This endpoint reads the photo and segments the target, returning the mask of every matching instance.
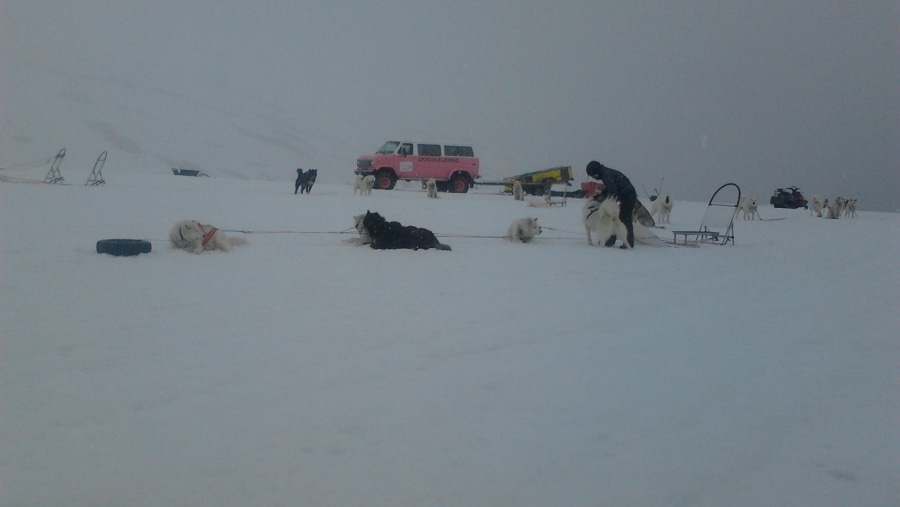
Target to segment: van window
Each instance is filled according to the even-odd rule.
[[[471,146],[459,146],[445,145],[444,148],[445,156],[473,157],[474,157],[474,153]]]
[[[441,156],[441,146],[432,144],[418,144],[418,156]]]
[[[401,145],[401,149],[402,150],[398,151],[398,154],[412,155],[413,153],[413,144],[411,143],[404,143]]]
[[[386,141],[382,146],[376,153],[379,154],[393,154],[396,149],[400,143],[396,141]]]

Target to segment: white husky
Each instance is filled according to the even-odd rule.
[[[524,200],[524,191],[521,182],[518,180],[516,180],[513,185],[513,189],[512,192],[515,200],[520,201]]]
[[[539,235],[542,231],[537,218],[521,218],[513,221],[509,227],[505,238],[510,241],[524,243],[530,242],[535,236]]]
[[[425,185],[427,193],[427,197],[432,198],[439,198],[436,180],[433,178],[426,180]]]
[[[589,245],[593,245],[591,234],[592,231],[596,233],[598,238],[598,244],[605,244],[615,235],[624,242],[621,248],[631,248],[627,241],[627,229],[619,218],[619,201],[612,199],[607,199],[605,193],[600,193],[588,199],[582,208],[582,216]]]
[[[813,196],[809,202],[810,215],[813,216],[822,217],[822,211],[825,205],[821,197],[817,196]]]
[[[856,211],[857,207],[857,198],[847,198],[844,208],[844,216],[855,218],[857,215]]]
[[[758,201],[755,197],[745,196],[740,199],[739,205],[739,209],[742,211],[744,220],[753,220],[759,216],[758,211]]]
[[[669,195],[664,194],[662,195],[658,195],[655,200],[652,201],[651,206],[651,216],[655,219],[657,223],[670,223],[670,215],[671,211],[674,206],[674,202]]]
[[[354,195],[356,195],[357,191],[362,195],[372,195],[372,190],[374,186],[375,181],[375,177],[372,175],[357,175],[355,179],[354,186]]]
[[[229,238],[224,231],[210,225],[201,224],[195,220],[183,220],[176,223],[170,231],[170,238],[174,247],[190,251],[199,254],[206,250],[222,250],[227,252],[232,250],[233,246],[246,244],[247,240],[241,237]]]
[[[828,218],[833,219],[839,219],[844,208],[847,203],[847,199],[842,197],[837,197],[827,205],[828,211]]]

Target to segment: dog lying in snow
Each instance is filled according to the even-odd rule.
[[[513,221],[509,227],[505,238],[510,241],[524,243],[530,242],[535,236],[539,235],[542,231],[537,218],[521,218]]]
[[[758,201],[755,197],[745,196],[740,199],[739,204],[739,209],[742,211],[744,220],[753,220],[758,217]]]
[[[664,194],[662,195],[657,195],[655,199],[651,203],[651,216],[655,219],[657,223],[669,223],[670,215],[672,209],[674,205],[674,202],[669,195]]]
[[[430,230],[413,226],[404,226],[394,221],[389,222],[378,213],[367,211],[362,221],[362,227],[372,240],[370,247],[376,249],[410,249],[414,250],[435,248],[439,250],[451,250],[450,246],[439,242],[435,236]]]
[[[357,191],[362,195],[372,195],[372,190],[374,186],[375,181],[375,177],[372,175],[357,175],[355,179],[354,188],[354,195],[356,195]]]
[[[354,227],[358,233],[358,237],[343,240],[343,242],[361,245],[371,244],[374,242],[363,224],[366,214],[354,215]]]
[[[425,186],[427,193],[427,197],[432,198],[439,198],[437,187],[437,184],[435,179],[432,178],[425,181]]]
[[[598,244],[602,243],[606,246],[613,246],[618,238],[627,238],[627,229],[625,225],[619,218],[620,207],[617,200],[607,198],[606,192],[599,192],[587,200],[582,208],[582,216],[589,245],[593,245],[591,234],[592,231],[596,233],[598,238]],[[631,248],[625,240],[620,248]]]
[[[204,225],[195,220],[183,220],[176,223],[170,231],[170,239],[175,248],[187,250],[199,254],[206,250],[221,250],[227,252],[232,250],[233,246],[246,244],[247,240],[241,237],[229,238],[224,231],[210,225]]]

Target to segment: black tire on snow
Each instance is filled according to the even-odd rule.
[[[469,186],[469,181],[467,177],[459,175],[455,175],[449,179],[449,192],[454,193],[467,193]]]
[[[395,175],[389,170],[384,169],[378,171],[374,174],[376,178],[375,187],[376,189],[385,190],[391,190],[395,187],[397,179]]]
[[[135,256],[144,253],[149,253],[152,247],[150,241],[135,239],[105,239],[97,241],[96,248],[97,253],[104,253],[115,256]]]

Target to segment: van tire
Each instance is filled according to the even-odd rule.
[[[382,169],[375,173],[376,182],[375,187],[379,189],[386,190],[392,190],[395,186],[397,179],[393,172],[386,169]]]
[[[457,174],[452,176],[449,182],[449,191],[452,193],[467,193],[469,186],[469,179],[465,175]]]
[[[135,256],[144,253],[149,253],[152,247],[150,241],[135,239],[106,239],[97,241],[96,246],[96,252],[102,254],[104,253],[115,256]]]

